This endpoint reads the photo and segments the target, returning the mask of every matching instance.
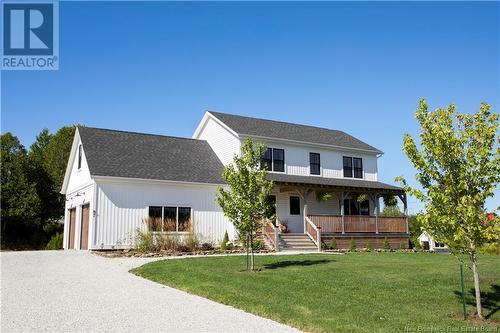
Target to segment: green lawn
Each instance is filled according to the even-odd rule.
[[[260,271],[252,273],[245,272],[245,258],[241,256],[198,258],[159,261],[148,264],[130,271],[145,278],[226,304],[311,332],[401,332],[429,328],[441,329],[445,332],[451,331],[448,327],[456,328],[459,332],[465,326],[482,326],[495,331],[500,326],[500,256],[481,256],[479,260],[482,290],[485,294],[484,313],[489,319],[484,323],[465,323],[462,319],[461,301],[456,294],[460,289],[460,282],[458,261],[452,255],[415,253],[355,253],[344,255],[319,254],[284,256],[257,256],[256,261]],[[466,286],[469,300],[468,313],[474,313],[470,291],[473,286],[471,272],[466,269]]]

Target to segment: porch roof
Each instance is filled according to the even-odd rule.
[[[400,187],[380,182],[355,179],[349,179],[329,178],[313,176],[303,176],[291,175],[276,173],[269,173],[267,178],[278,184],[302,187],[329,189],[335,189],[353,191],[364,191],[397,194],[404,194],[404,190]]]

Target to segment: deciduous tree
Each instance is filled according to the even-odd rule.
[[[246,240],[244,244],[251,254],[249,267],[250,271],[254,269],[254,256],[253,251],[256,232],[262,227],[263,221],[270,209],[268,198],[271,192],[273,184],[266,179],[267,170],[260,168],[261,163],[261,159],[265,151],[265,146],[258,144],[254,145],[252,139],[246,138],[241,148],[241,156],[234,156],[233,163],[226,166],[223,172],[223,179],[227,182],[229,189],[222,187],[218,188],[217,202],[221,207],[224,213],[234,225],[240,237]]]
[[[482,319],[477,250],[485,242],[497,240],[500,234],[499,218],[488,219],[485,207],[486,200],[494,195],[494,191],[500,180],[500,141],[497,134],[499,115],[491,112],[489,104],[481,104],[479,111],[473,114],[458,113],[453,105],[430,112],[425,101],[421,99],[416,115],[420,128],[420,149],[412,137],[406,133],[404,137],[403,150],[417,170],[416,178],[423,189],[411,188],[402,177],[397,177],[407,191],[425,204],[425,211],[417,216],[424,229],[438,241],[446,243],[453,253],[466,253],[470,259],[474,278],[477,314]]]

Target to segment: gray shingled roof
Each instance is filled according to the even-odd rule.
[[[342,131],[328,129],[311,126],[283,122],[271,120],[261,119],[210,111],[209,112],[214,116],[225,124],[235,132],[241,135],[256,136],[283,139],[313,143],[372,151],[376,153],[381,153],[383,152]]]
[[[382,192],[402,193],[404,192],[402,188],[380,182],[355,179],[346,179],[328,178],[313,176],[299,176],[276,173],[269,173],[267,178],[277,183],[284,183],[302,185],[323,186],[327,186],[347,188],[355,190],[357,189],[361,191],[365,189],[378,190]]]
[[[224,183],[221,177],[223,166],[207,142],[203,140],[199,140],[148,134],[84,127],[78,127],[82,142],[83,148],[89,167],[92,176],[106,176],[178,181],[220,184]]]

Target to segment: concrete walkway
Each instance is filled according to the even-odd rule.
[[[277,332],[297,332],[295,329],[221,304],[146,280],[129,273],[128,270],[156,259],[144,258],[104,258],[84,252],[70,251],[41,251],[37,252],[0,252],[1,270],[1,332],[104,332]]]

